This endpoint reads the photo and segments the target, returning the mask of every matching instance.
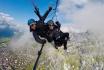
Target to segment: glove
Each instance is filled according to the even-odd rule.
[[[43,44],[47,43],[46,42],[46,40],[43,40]]]
[[[52,8],[53,7],[49,6],[49,10],[52,10]]]

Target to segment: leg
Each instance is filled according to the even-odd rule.
[[[58,49],[58,48],[55,44],[55,48]]]
[[[68,38],[65,40],[69,40],[69,33],[65,33],[63,34],[65,38]]]
[[[67,50],[67,42],[68,41],[64,42],[64,50]]]
[[[56,41],[54,41],[55,48],[58,49],[58,47],[56,46],[58,46]]]

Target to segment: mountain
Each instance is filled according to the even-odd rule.
[[[68,46],[67,44],[68,49],[65,51],[63,48],[63,46],[58,48],[58,50],[54,48],[54,47],[53,43],[49,43],[47,42],[43,48],[42,54],[40,58],[38,63],[37,70],[104,70],[104,41],[100,40],[98,36],[94,33],[90,31],[84,31],[82,32],[78,30],[71,28],[70,31],[68,30],[70,35],[70,41],[68,41]],[[18,28],[16,24],[9,21],[9,23],[7,19],[9,18],[6,18],[9,15],[5,15],[5,18],[4,18],[0,17],[2,20],[0,18],[0,37],[4,37],[2,38],[0,38],[0,70],[32,70],[38,54],[39,49],[40,51],[41,46],[39,43],[35,42],[34,37],[33,39],[32,34],[27,31],[27,29],[23,28],[24,26]],[[14,34],[16,33],[21,33],[18,35]],[[20,32],[22,31],[21,30],[26,30],[24,31]],[[8,19],[10,20],[12,18]],[[65,30],[67,30],[67,28],[66,28]],[[5,38],[8,37],[8,39]],[[4,15],[3,13],[2,15]],[[5,23],[4,21],[5,19]],[[64,31],[64,27],[63,29]],[[18,30],[19,28],[20,30]],[[69,26],[68,28],[69,29]],[[10,38],[11,37],[13,38]]]
[[[71,31],[68,30],[70,35],[70,41],[68,41],[68,45],[67,46],[68,48],[66,52],[63,48],[64,47],[59,47],[58,50],[54,48],[54,45],[47,42],[45,45],[43,49],[42,54],[40,58],[38,63],[37,70],[103,70],[104,68],[104,41],[100,40],[97,35],[96,36],[93,32],[87,31],[82,32],[78,30],[71,28]],[[0,69],[3,70],[7,70],[5,69],[11,70],[15,70],[13,69],[20,70],[32,70],[33,67],[37,57],[38,53],[39,49],[40,51],[41,45],[37,43],[36,43],[34,39],[27,29],[25,29],[21,27],[18,28],[14,23],[5,21],[5,22],[1,20],[0,21]],[[17,34],[15,33],[19,33],[19,35]],[[26,31],[21,31],[24,30]],[[18,30],[19,29],[21,30]],[[9,39],[6,39],[7,38]]]
[[[10,29],[7,27],[4,29],[0,29],[0,38],[3,37],[12,37],[14,34],[14,30]]]
[[[70,32],[70,41],[68,41],[68,46],[66,47],[68,47],[67,51],[64,51],[62,46],[58,50],[53,47],[55,46],[49,43],[45,44],[44,48],[43,49],[42,54],[39,60],[39,64],[38,65],[37,70],[103,70],[104,68],[104,49],[102,41],[101,42],[98,38],[97,40],[96,34],[95,36],[92,32],[88,31],[85,32],[82,32],[78,33],[74,32]],[[19,49],[20,48],[15,48],[19,50],[15,51],[15,53],[16,51],[18,55],[19,53],[19,56],[24,56],[24,58],[28,60],[31,63],[27,65],[26,70],[30,70],[32,69],[38,54],[38,51],[41,47],[42,46],[37,43],[34,43],[34,40],[30,39],[30,41],[29,39],[27,43],[26,41],[26,45],[22,45],[24,46]]]
[[[26,32],[28,27],[26,27],[26,24],[19,24],[14,22],[14,18],[12,17],[8,14],[0,12],[0,38],[5,37],[3,38],[8,37],[12,37],[17,34],[21,34],[25,32],[25,30]]]
[[[70,36],[70,41],[68,41],[68,48],[66,52],[65,50],[64,52],[63,47],[58,48],[58,50],[54,48],[54,46],[52,44],[48,43],[46,43],[43,49],[42,54],[39,60],[37,70],[103,70],[104,68],[104,51],[103,42],[98,39],[97,39],[96,35],[89,31],[85,31],[87,32],[78,32],[80,33],[73,32],[69,32]],[[4,57],[11,61],[7,61],[8,62],[7,65],[8,66],[12,69],[12,66],[14,69],[21,70],[32,70],[34,64],[36,60],[38,54],[38,50],[40,50],[41,46],[41,45],[35,42],[32,37],[26,37],[29,35],[25,34],[24,36],[18,38],[18,39],[11,41],[10,45],[7,46],[10,46],[5,50],[9,50],[9,55],[8,52],[5,52],[7,55]],[[11,65],[10,67],[8,64],[9,62]],[[7,60],[5,58],[4,61],[6,61]],[[9,47],[11,46],[13,46],[14,47]],[[8,57],[11,56],[11,58]],[[15,59],[14,57],[15,55]],[[13,64],[12,62],[13,60]],[[1,65],[0,67],[2,67]]]

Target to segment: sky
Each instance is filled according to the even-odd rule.
[[[31,0],[0,0],[0,37],[6,37],[10,36],[10,37],[18,33],[30,32],[29,31],[29,29],[27,25],[27,21],[32,18],[36,20],[38,20],[38,17],[36,16],[34,12],[34,8],[31,2],[33,1]],[[39,9],[40,13],[43,15],[50,5],[51,6],[54,8],[56,3],[56,0],[33,0],[36,5]],[[49,15],[49,17],[48,15],[46,22],[49,18],[50,20],[53,14],[53,11],[51,11]]]
[[[6,13],[12,16],[13,17],[15,22],[20,23],[26,23],[28,19],[32,18],[37,19],[37,17],[34,13],[34,11],[33,6],[31,2],[32,0],[0,0],[0,12]],[[39,7],[41,14],[42,14],[47,10],[49,5],[52,5],[54,8],[55,4],[55,1],[57,0],[33,0],[37,6]],[[51,18],[51,13],[50,16]]]
[[[91,31],[89,32],[94,33],[97,37],[101,37],[99,38],[104,40],[104,26],[103,28],[104,24],[104,0],[61,0],[59,5],[58,8],[58,19],[59,19],[61,23],[65,24],[67,25],[62,25],[63,30],[71,31],[72,30],[74,32],[80,32]]]
[[[62,25],[61,29],[67,31],[65,30],[72,31],[70,30],[77,32],[89,30],[94,32],[100,35],[104,36],[104,26],[103,28],[104,24],[104,0],[60,0],[60,2],[58,6],[57,17],[60,22]],[[37,19],[36,16],[33,11],[33,7],[30,1],[31,0],[0,0],[0,22],[4,20],[5,18],[6,22],[7,23],[0,23],[0,28],[4,28],[4,30],[6,29],[9,24],[10,28],[12,27],[12,29],[17,28],[15,29],[23,30],[27,30],[24,28],[29,28],[24,26],[26,25],[20,25],[23,23],[27,24],[27,20],[31,18]],[[49,5],[56,6],[54,5],[56,0],[34,0],[39,8],[42,14],[46,11]],[[15,21],[17,23],[12,24],[8,21],[12,21],[11,20]],[[50,16],[52,13],[49,15]],[[49,16],[48,19],[50,18]],[[15,24],[15,27],[14,26]]]

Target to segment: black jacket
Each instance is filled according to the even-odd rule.
[[[42,39],[39,37],[41,37],[47,38],[47,34],[46,33],[47,29],[46,31],[47,27],[44,23],[45,20],[49,13],[52,9],[52,7],[50,7],[43,16],[41,16],[39,11],[38,8],[35,8],[35,11],[34,11],[39,18],[39,21],[37,21],[36,28],[35,32],[34,30],[33,32],[33,36],[38,43],[43,44],[45,40],[46,39]]]
[[[45,34],[41,34],[40,30],[39,32],[37,31],[33,31],[33,37],[35,38],[36,42],[41,43],[39,44],[44,44],[44,41],[46,40],[39,38],[41,37],[43,36],[40,36]]]

